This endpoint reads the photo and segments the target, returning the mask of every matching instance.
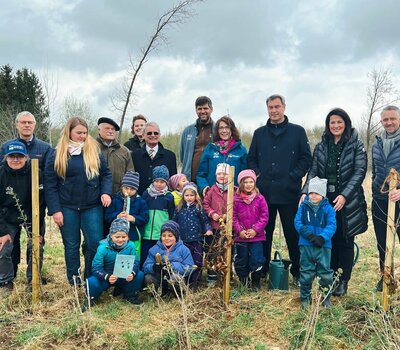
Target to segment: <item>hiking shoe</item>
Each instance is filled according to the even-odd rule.
[[[81,309],[82,312],[85,312],[95,305],[94,299],[90,298],[91,299],[85,298],[85,299],[84,303]]]
[[[332,293],[332,295],[337,296],[339,297],[344,295],[347,294],[348,285],[348,281],[340,281],[339,283],[334,289]]]
[[[293,286],[296,288],[300,288],[301,284],[300,286],[300,281],[299,277],[293,277]]]
[[[255,292],[259,291],[261,289],[260,280],[258,279],[256,280],[252,280],[251,285],[251,290]]]
[[[143,304],[143,302],[137,295],[132,297],[126,298],[124,299],[129,303],[133,304],[134,305],[139,305]]]
[[[330,299],[330,295],[328,296],[323,300],[322,305],[323,307],[327,308],[331,308],[332,306]]]
[[[381,278],[377,283],[375,289],[378,292],[382,292],[383,288],[383,277],[381,277]]]
[[[115,286],[113,290],[112,295],[114,297],[116,297],[122,294],[123,292],[122,288],[121,288],[117,286]]]

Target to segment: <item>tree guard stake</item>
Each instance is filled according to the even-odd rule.
[[[39,241],[40,237],[39,230],[39,163],[38,159],[31,159],[32,187],[32,304],[34,305],[39,302],[39,292],[40,288],[39,273],[40,275],[39,266],[40,268],[39,259],[39,247],[40,243]]]

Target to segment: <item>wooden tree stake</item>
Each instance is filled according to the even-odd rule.
[[[225,254],[225,261],[227,265],[226,273],[224,277],[223,294],[223,300],[226,310],[229,306],[230,290],[231,266],[232,255],[231,257],[231,250],[233,242],[232,235],[232,229],[233,207],[234,186],[234,182],[235,166],[229,166],[228,186],[227,205],[226,231],[227,242]]]
[[[32,182],[32,304],[34,305],[39,302],[40,279],[40,260],[39,262],[40,256],[39,251],[40,247],[39,236],[40,238],[39,229],[39,166],[39,162],[36,158],[31,160]]]

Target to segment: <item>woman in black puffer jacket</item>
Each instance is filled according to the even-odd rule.
[[[312,166],[308,174],[306,183],[301,193],[308,193],[308,186],[309,180],[316,176],[328,179],[327,197],[336,211],[337,230],[332,240],[331,268],[336,272],[339,268],[343,271],[340,277],[340,282],[333,291],[333,295],[340,296],[347,293],[347,286],[351,276],[354,256],[354,236],[366,232],[368,225],[368,219],[362,183],[366,175],[367,167],[367,155],[362,142],[358,137],[357,131],[352,126],[349,115],[343,110],[339,108],[335,108],[328,113],[325,122],[325,130],[320,143],[315,146]],[[303,195],[301,201],[306,196]]]

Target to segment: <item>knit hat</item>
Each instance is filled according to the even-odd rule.
[[[127,235],[129,232],[129,222],[124,218],[118,218],[112,221],[109,232],[111,236],[112,235],[116,233],[121,231],[126,233]]]
[[[322,197],[326,197],[327,187],[327,179],[322,179],[316,176],[310,180],[308,189],[308,193],[316,193],[322,196]]]
[[[180,173],[178,174],[176,174],[170,177],[168,184],[170,189],[172,190],[176,190],[181,179],[187,175]]]
[[[198,192],[197,187],[195,183],[191,182],[187,182],[183,187],[182,191],[182,195],[184,194],[186,190],[190,189],[194,191],[196,194],[197,196]]]
[[[238,175],[238,183],[239,183],[245,178],[249,177],[252,178],[256,183],[256,175],[254,171],[250,169],[248,169],[241,171]]]
[[[158,180],[162,180],[168,183],[169,177],[169,173],[168,168],[164,165],[160,165],[162,166],[157,166],[153,168],[152,177],[152,179],[153,181]]]
[[[225,163],[219,163],[217,166],[215,174],[222,173],[228,174],[229,164]]]
[[[127,171],[122,180],[122,186],[125,186],[133,188],[137,190],[139,187],[139,172]]]
[[[27,155],[27,151],[26,146],[21,142],[17,141],[13,141],[6,144],[5,156],[6,155],[7,156],[11,154],[21,154],[25,156]]]
[[[170,220],[166,222],[161,226],[161,233],[167,231],[172,232],[178,242],[180,235],[180,229],[179,224],[174,221]]]

